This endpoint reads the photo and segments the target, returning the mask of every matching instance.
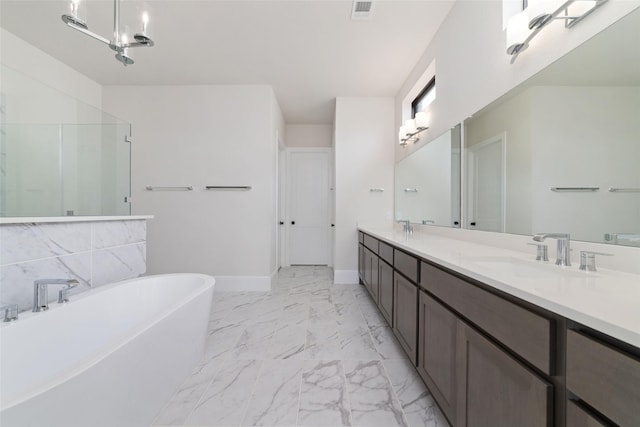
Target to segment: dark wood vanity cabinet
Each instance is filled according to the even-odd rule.
[[[555,426],[559,427],[640,426],[640,349],[593,331],[570,320],[460,274],[439,266],[364,234],[360,236],[359,253],[359,274],[375,302],[444,414],[453,426]]]
[[[360,232],[359,235],[359,273],[360,280],[367,289],[369,293],[390,326],[392,325],[393,299],[393,248],[374,238]]]

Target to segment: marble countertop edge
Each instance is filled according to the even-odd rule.
[[[52,223],[75,222],[88,222],[111,221],[142,220],[154,219],[154,215],[130,215],[128,216],[70,216],[48,217],[8,217],[0,218],[0,225],[22,224],[33,223]]]

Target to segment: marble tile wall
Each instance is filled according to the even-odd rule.
[[[70,292],[70,296],[98,286],[139,276],[146,272],[146,220],[126,220],[116,221],[10,224],[0,225],[0,304],[18,304],[21,311],[31,310],[33,299],[33,281],[42,278],[73,278],[79,281],[80,285]],[[48,293],[50,301],[57,301],[57,292],[53,290]]]

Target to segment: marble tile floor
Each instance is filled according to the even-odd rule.
[[[280,270],[269,292],[214,292],[206,353],[205,357],[180,387],[155,420],[152,426],[230,427],[234,426],[309,427],[424,427],[449,426],[363,286],[357,285],[332,285],[332,269],[325,267],[291,267]]]

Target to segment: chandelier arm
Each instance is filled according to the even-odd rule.
[[[95,39],[105,44],[110,45],[111,45],[111,41],[95,33],[94,33],[87,29],[81,27],[69,22],[67,24],[69,27],[74,29]]]

